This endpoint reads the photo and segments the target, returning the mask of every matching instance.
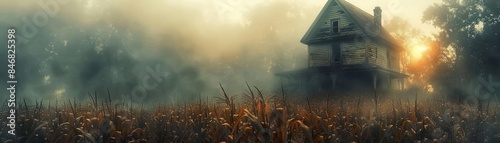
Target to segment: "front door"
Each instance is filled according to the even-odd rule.
[[[336,42],[332,44],[332,66],[339,65],[342,63],[341,60],[341,56],[340,43],[338,42]]]

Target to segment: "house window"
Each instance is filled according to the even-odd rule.
[[[332,34],[339,34],[340,33],[339,26],[339,20],[332,20],[331,25],[332,23]]]

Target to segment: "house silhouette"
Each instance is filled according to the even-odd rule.
[[[329,91],[341,91],[341,92],[374,90],[379,91],[385,91],[402,90],[404,87],[404,79],[408,76],[400,72],[400,60],[403,49],[400,45],[381,25],[382,11],[380,7],[375,7],[373,16],[344,0],[329,0],[301,40],[301,43],[306,44],[308,48],[308,67],[292,71],[281,72],[276,74],[282,81],[287,89],[296,92],[302,92],[309,93]]]

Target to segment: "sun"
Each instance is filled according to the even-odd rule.
[[[424,55],[428,48],[427,46],[421,45],[417,45],[412,47],[411,47],[409,52],[410,52],[411,57],[412,61],[419,61]]]

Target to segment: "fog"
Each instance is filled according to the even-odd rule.
[[[282,71],[306,67],[306,46],[300,43],[300,39],[316,17],[325,1],[309,2],[296,2],[283,0],[246,2],[242,1],[219,1],[191,0],[187,1],[167,0],[162,1],[150,0],[138,2],[129,0],[125,1],[120,0],[58,1],[54,0],[44,1],[2,1],[0,17],[7,19],[0,21],[1,29],[16,28],[17,43],[16,60],[17,96],[18,100],[24,99],[32,104],[36,100],[48,101],[74,99],[82,101],[88,100],[88,92],[98,94],[100,99],[107,98],[107,88],[114,100],[123,100],[137,102],[172,102],[196,99],[199,95],[210,97],[220,95],[219,82],[231,96],[245,92],[246,87],[245,82],[258,87],[268,94],[273,94],[279,79],[272,74]],[[7,65],[6,60],[1,60],[1,65]],[[6,75],[6,70],[0,70],[1,75]],[[7,39],[6,34],[2,34],[2,39]],[[6,52],[2,52],[2,57],[6,57]],[[4,82],[1,87],[6,87]]]

